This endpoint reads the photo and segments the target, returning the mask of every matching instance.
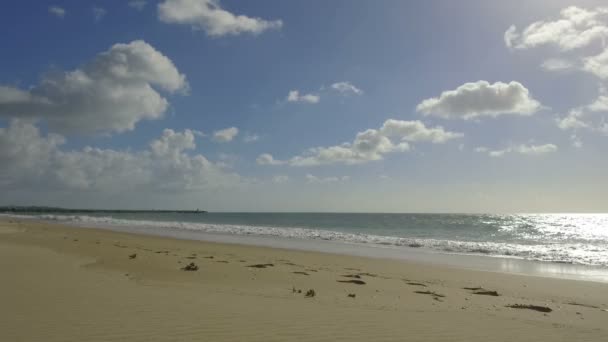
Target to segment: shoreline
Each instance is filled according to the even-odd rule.
[[[13,219],[25,220],[34,222],[88,229],[94,229],[151,236],[157,236],[182,240],[253,246],[290,250],[316,252],[338,255],[343,255],[421,263],[467,270],[485,271],[521,275],[608,283],[608,267],[550,261],[532,260],[519,257],[509,257],[500,255],[445,252],[423,247],[421,248],[335,241],[316,239],[293,238],[274,236],[199,232],[186,229],[176,229],[170,230],[149,226],[141,226],[113,225],[90,222],[67,222],[48,220],[32,217],[24,217],[14,216]],[[10,219],[10,215],[0,216],[0,221]]]
[[[222,243],[186,240],[19,220],[0,220],[0,271],[4,275],[0,290],[0,339],[27,341],[162,341],[166,340],[259,341],[311,340],[324,341],[390,341],[404,339],[426,341],[597,340],[608,334],[605,320],[608,315],[607,284],[602,283],[459,269],[416,262]],[[200,269],[190,272],[180,270],[192,261]],[[315,297],[304,296],[310,289],[315,291]],[[533,308],[549,308],[551,313],[528,308]]]

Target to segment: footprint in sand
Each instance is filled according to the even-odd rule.
[[[447,296],[440,294],[439,294],[433,291],[428,291],[413,291],[418,294],[423,294],[432,296],[434,300],[442,302],[441,298],[445,298]]]
[[[414,282],[406,282],[406,284],[413,286],[427,287],[427,285],[423,284],[424,283]]]

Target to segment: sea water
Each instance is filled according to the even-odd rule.
[[[58,213],[30,214],[21,216],[98,227],[133,229],[139,232],[163,233],[174,235],[183,232],[196,232],[245,236],[276,237],[303,240],[324,240],[352,244],[363,244],[371,246],[390,246],[403,249],[421,248],[442,253],[507,257],[549,262],[599,266],[608,268],[608,214],[375,214],[353,213],[164,213],[146,212],[126,213],[105,211],[98,213],[94,212],[62,214]]]

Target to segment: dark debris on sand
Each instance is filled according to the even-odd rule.
[[[185,271],[197,271],[199,268],[195,263],[191,262],[191,263],[182,268],[181,269]]]
[[[489,290],[485,289],[482,287],[464,287],[463,289],[471,291],[473,291],[472,294],[477,295],[496,296],[500,296],[500,294],[496,291]]]
[[[135,259],[137,256],[137,254],[135,253],[130,255],[129,254],[129,259]]]
[[[481,290],[479,291],[475,291],[471,294],[479,295],[496,296],[500,296],[500,295],[497,291]]]
[[[361,280],[356,280],[352,279],[354,280],[337,280],[337,282],[346,283],[350,283],[360,285],[364,285],[367,283]]]
[[[267,264],[257,264],[249,265],[246,267],[255,268],[261,268],[274,267],[274,264],[270,263],[265,263]]]
[[[532,305],[516,304],[512,304],[514,305],[506,305],[506,307],[517,309],[527,309],[546,313],[551,312],[552,312],[552,309],[548,307]]]
[[[316,295],[316,293],[314,289],[310,289],[306,292],[305,297],[315,297]]]

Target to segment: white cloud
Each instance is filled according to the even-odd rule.
[[[223,143],[232,141],[238,134],[239,132],[238,128],[234,127],[230,127],[225,129],[215,131],[213,134],[213,139],[217,142]]]
[[[508,48],[512,48],[513,46],[513,42],[520,36],[518,35],[516,26],[512,25],[505,31],[504,36],[504,40],[505,44]]]
[[[276,184],[283,184],[289,182],[289,177],[285,175],[277,175],[272,178],[272,182]]]
[[[422,142],[443,143],[449,140],[462,137],[464,134],[445,131],[440,125],[434,128],[428,128],[420,121],[406,121],[391,119],[385,121],[380,130],[382,134],[388,137],[397,137],[404,141],[415,142]]]
[[[608,48],[603,50],[600,54],[594,56],[583,58],[583,70],[588,72],[596,76],[601,79],[605,80],[608,79]]]
[[[608,95],[605,90],[600,90],[600,94],[596,100],[594,102],[587,106],[588,109],[593,112],[608,112]]]
[[[259,135],[251,133],[247,133],[243,138],[243,142],[247,143],[251,143],[259,141],[260,137]]]
[[[99,7],[93,7],[92,10],[95,22],[100,22],[107,13],[107,10],[103,8]]]
[[[570,140],[571,140],[573,146],[577,148],[582,148],[583,146],[582,140],[575,134],[574,134],[570,136]]]
[[[505,114],[526,115],[530,115],[542,108],[541,104],[530,96],[528,89],[524,87],[521,83],[514,81],[508,83],[498,82],[491,84],[486,81],[478,81],[473,83],[466,83],[453,90],[443,91],[439,97],[423,100],[417,107],[417,111],[429,115],[436,116],[448,119],[457,118],[468,120],[486,116],[494,117]]]
[[[64,18],[66,14],[66,10],[64,8],[57,6],[50,6],[48,9],[49,13],[53,14],[54,15],[59,18]]]
[[[198,29],[202,29],[210,36],[214,36],[237,35],[243,33],[251,33],[255,35],[259,34],[267,30],[280,29],[284,23],[280,20],[274,20],[270,21],[259,18],[254,18],[243,15],[236,15],[221,8],[218,0],[166,0],[158,5],[158,16],[161,21],[166,23],[181,24],[186,24]]]
[[[334,176],[328,177],[318,177],[311,174],[306,174],[305,177],[306,181],[309,183],[323,184],[341,182],[346,182],[350,180],[350,176],[346,176],[338,177]]]
[[[315,94],[308,94],[300,95],[299,91],[297,90],[293,90],[288,93],[288,95],[286,99],[288,102],[300,102],[304,103],[315,104],[319,102],[320,100],[320,96]]]
[[[348,82],[338,82],[333,84],[332,83],[331,88],[339,92],[344,95],[349,95],[353,94],[355,95],[359,95],[363,94],[363,91],[352,84]]]
[[[112,192],[124,192],[136,189],[143,191],[194,191],[212,188],[238,185],[242,180],[238,175],[227,172],[201,155],[188,153],[196,148],[194,131],[176,132],[170,129],[165,129],[161,137],[151,142],[148,149],[137,152],[86,147],[80,150],[61,150],[61,145],[66,141],[62,136],[54,134],[43,136],[35,125],[18,120],[12,120],[9,127],[0,129],[0,186],[5,189],[14,188],[44,191],[49,189]]]
[[[142,11],[147,4],[147,1],[145,0],[132,0],[128,2],[128,4],[129,6],[139,11]]]
[[[586,128],[589,126],[584,120],[583,122],[583,117],[584,113],[582,109],[574,109],[569,112],[567,116],[560,118],[556,119],[556,122],[559,128],[563,130]]]
[[[558,148],[555,144],[534,145],[530,145],[522,144],[508,147],[504,149],[498,150],[492,150],[488,148],[484,147],[477,147],[474,151],[481,153],[486,153],[492,157],[501,157],[509,153],[514,153],[533,156],[556,152]]]
[[[128,44],[116,44],[108,50],[97,55],[92,61],[77,69],[64,72],[56,71],[45,74],[39,84],[27,90],[4,86],[0,86],[0,116],[23,118],[38,118],[47,120],[53,130],[87,133],[121,132],[134,129],[136,123],[142,120],[161,118],[169,106],[168,102],[154,87],[173,93],[179,91],[187,91],[188,85],[185,76],[179,72],[171,60],[144,41],[134,41]]]
[[[608,36],[608,8],[599,7],[591,10],[571,6],[561,10],[559,19],[535,22],[526,27],[523,31],[518,31],[514,25],[510,26],[504,34],[505,43],[507,47],[518,49],[524,49],[531,48],[543,45],[553,45],[564,51],[585,47],[596,41],[603,42]]]
[[[464,136],[460,133],[445,131],[442,127],[428,128],[420,121],[404,121],[389,119],[384,123],[380,129],[368,129],[357,134],[353,142],[334,146],[311,148],[301,155],[293,157],[288,160],[277,160],[271,155],[266,153],[259,156],[257,162],[261,165],[279,165],[286,164],[292,166],[312,166],[337,163],[350,164],[357,164],[382,159],[385,154],[396,152],[405,152],[411,149],[410,142],[421,142],[442,143]]]
[[[585,129],[598,132],[603,134],[602,125],[606,117],[597,114],[608,112],[608,90],[602,86],[599,90],[599,94],[595,101],[590,104],[589,105],[575,108],[569,111],[568,115],[556,119],[556,123],[559,128],[563,130],[574,130]]]
[[[541,69],[542,68],[548,71],[562,71],[572,69],[574,66],[571,62],[563,59],[555,58],[545,60],[541,65]]]
[[[556,152],[559,148],[553,144],[545,144],[543,145],[520,145],[514,148],[513,151],[521,154],[528,155],[537,155]]]
[[[598,132],[604,135],[608,135],[608,123],[604,122],[603,121],[597,129]]]
[[[285,163],[285,162],[277,160],[274,159],[273,156],[267,153],[266,153],[259,155],[256,160],[256,163],[260,165],[281,165]]]
[[[510,28],[505,35],[512,38],[507,40],[507,45],[519,49],[526,49],[544,45],[551,45],[557,47],[567,59],[561,56],[546,60],[541,66],[547,70],[562,70],[571,69],[586,72],[600,79],[600,85],[599,94],[595,101],[588,105],[572,108],[567,115],[556,119],[557,126],[563,130],[579,130],[583,129],[601,133],[600,125],[606,119],[596,113],[601,112],[608,112],[608,93],[603,84],[608,78],[608,49],[606,45],[608,37],[608,7],[599,7],[592,9],[585,9],[572,6],[562,9],[560,19],[539,21],[533,23],[520,33],[515,29]],[[603,49],[594,55],[590,55],[590,51],[598,49]]]

